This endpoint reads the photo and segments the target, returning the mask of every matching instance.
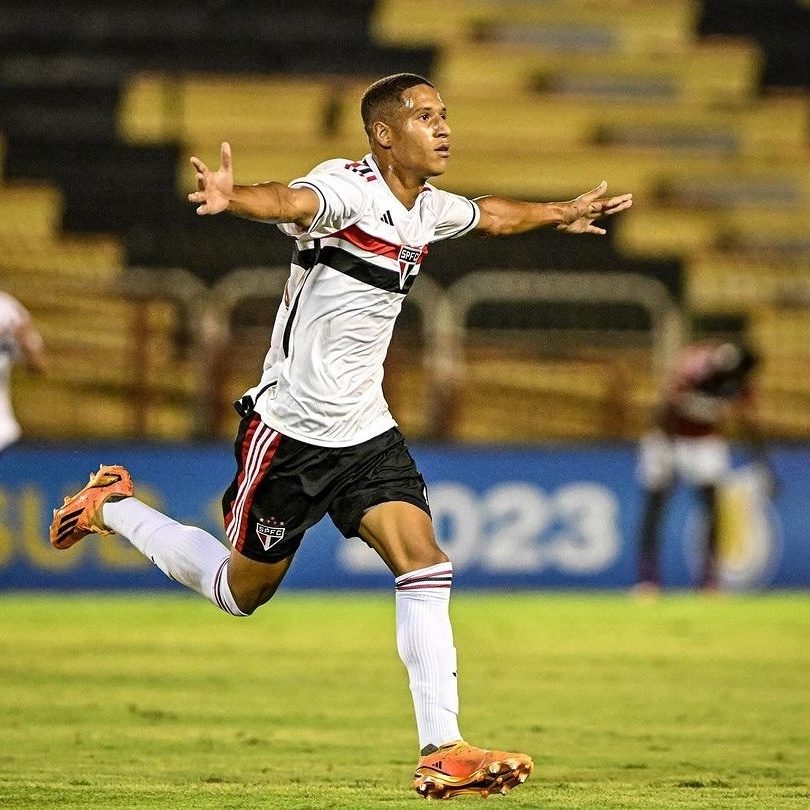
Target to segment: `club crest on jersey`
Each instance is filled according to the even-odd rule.
[[[256,532],[264,550],[266,551],[283,540],[286,529],[283,523],[275,518],[261,518],[256,525]]]
[[[418,273],[420,263],[421,263],[422,249],[402,245],[399,251],[398,258],[400,277],[400,288],[404,287],[406,281],[410,275]]]

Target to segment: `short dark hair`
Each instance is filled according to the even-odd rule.
[[[434,87],[433,83],[419,75],[411,73],[398,73],[377,80],[366,89],[361,99],[361,115],[365,131],[371,140],[373,123],[379,120],[390,121],[398,107],[402,105],[402,94],[412,87],[419,85]]]

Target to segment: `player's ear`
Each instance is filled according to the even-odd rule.
[[[389,125],[381,121],[377,121],[372,125],[372,130],[375,141],[384,148],[390,148],[391,144],[391,130]]]

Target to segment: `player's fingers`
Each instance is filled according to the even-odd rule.
[[[627,209],[632,205],[632,195],[623,195],[619,197],[615,197],[605,200],[596,200],[591,204],[590,215],[596,217],[607,215],[611,215]]]
[[[222,170],[230,171],[232,159],[230,143],[224,141],[221,145],[220,161]]]
[[[612,198],[606,202],[604,206],[606,210],[606,213],[617,213],[626,209],[632,206],[632,194],[628,194]]]
[[[580,199],[591,201],[603,195],[607,187],[607,181],[603,180],[594,188],[580,196]]]

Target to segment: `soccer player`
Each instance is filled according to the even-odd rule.
[[[421,755],[412,784],[423,798],[447,798],[464,793],[505,793],[528,778],[534,764],[528,755],[476,748],[465,742],[459,729],[456,655],[448,608],[454,568],[436,541],[424,483],[382,395],[383,364],[397,315],[432,242],[477,233],[496,237],[546,226],[576,234],[605,234],[594,221],[630,208],[631,194],[604,198],[606,182],[566,203],[526,202],[491,196],[473,200],[443,191],[426,182],[444,172],[451,154],[451,132],[442,98],[430,80],[411,74],[398,74],[375,81],[362,96],[361,113],[371,152],[359,160],[330,159],[288,185],[276,181],[235,186],[229,144],[222,143],[218,171],[193,156],[197,190],[187,196],[200,215],[230,214],[274,224],[295,240],[289,277],[260,381],[235,404],[242,418],[235,443],[236,475],[223,497],[224,524],[231,551],[208,533],[179,524],[135,499],[127,470],[103,464],[84,489],[55,511],[50,537],[55,548],[68,548],[90,532],[121,534],[174,579],[195,590],[235,617],[250,614],[275,594],[307,529],[327,514],[346,538],[358,536],[379,554],[394,576],[397,648],[409,675]]]
[[[716,590],[718,586],[717,556],[718,488],[730,468],[730,450],[724,431],[727,421],[736,416],[744,437],[773,488],[775,482],[757,423],[752,375],[760,359],[751,349],[735,342],[708,340],[687,346],[677,358],[665,381],[654,415],[653,426],[640,441],[637,474],[644,493],[644,503],[640,529],[637,591],[653,593],[660,589],[659,553],[661,524],[665,508],[677,479],[681,479],[697,492],[707,524],[706,544],[698,584],[701,589]]]
[[[22,363],[32,370],[41,373],[45,371],[45,353],[43,340],[26,308],[14,297],[0,290],[0,454],[21,437],[21,428],[13,410],[11,398],[11,370],[13,365],[18,362]]]

